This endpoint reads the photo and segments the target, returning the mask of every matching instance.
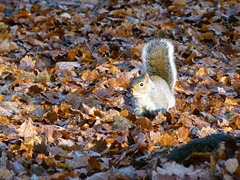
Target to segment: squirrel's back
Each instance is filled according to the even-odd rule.
[[[177,74],[173,56],[174,50],[174,48],[172,44],[169,40],[163,39],[154,39],[147,43],[144,47],[142,53],[142,61],[147,73],[151,76],[155,75],[160,77],[165,80],[171,89],[173,90],[174,87],[176,82],[176,78]]]

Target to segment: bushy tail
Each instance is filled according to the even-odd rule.
[[[142,58],[143,64],[147,72],[150,76],[155,75],[159,76],[164,79],[172,90],[173,90],[174,86],[175,86],[177,73],[173,55],[174,51],[174,49],[173,45],[169,40],[165,39],[156,39],[149,41],[144,47],[142,51]]]

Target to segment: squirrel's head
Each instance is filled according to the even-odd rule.
[[[130,88],[130,92],[133,96],[137,97],[135,96],[141,96],[145,94],[147,89],[147,86],[149,85],[147,85],[150,79],[149,75],[147,74],[143,74],[145,75],[142,75],[133,79],[134,80],[131,80]]]

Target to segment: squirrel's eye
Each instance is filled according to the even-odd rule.
[[[144,87],[144,83],[143,83],[138,84],[142,87],[143,85]]]

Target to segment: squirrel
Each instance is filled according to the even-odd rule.
[[[176,81],[177,76],[177,72],[176,67],[173,56],[174,50],[173,44],[169,40],[165,39],[153,39],[146,44],[143,48],[141,56],[142,61],[144,69],[146,74],[142,75],[131,80],[130,87],[130,92],[132,95],[132,104],[134,112],[137,116],[145,116],[149,117],[156,116],[159,111],[164,112],[175,105],[175,98],[173,92]]]

